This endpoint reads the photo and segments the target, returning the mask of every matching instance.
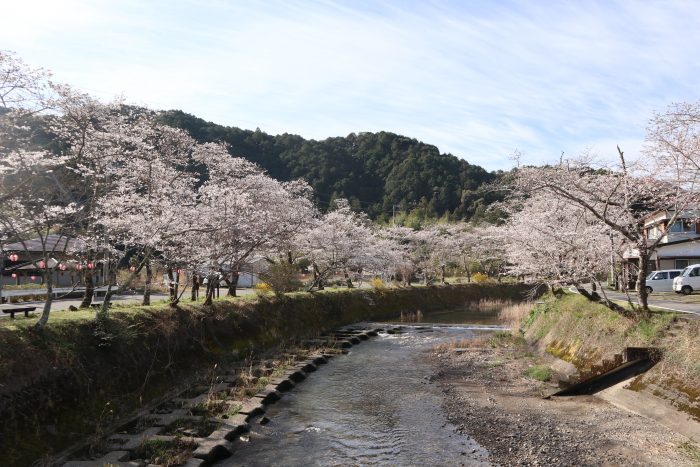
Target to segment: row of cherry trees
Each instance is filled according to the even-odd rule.
[[[349,286],[358,274],[397,278],[409,282],[418,275],[426,282],[444,279],[448,265],[462,265],[468,272],[473,261],[484,258],[484,264],[501,264],[490,260],[479,233],[465,225],[434,225],[418,231],[402,227],[380,228],[363,215],[352,211],[344,200],[338,200],[334,209],[321,216],[311,201],[311,189],[305,181],[279,182],[247,160],[231,156],[224,144],[198,143],[187,133],[160,123],[157,112],[119,102],[103,103],[66,85],[54,83],[47,71],[30,68],[12,53],[0,51],[0,243],[39,238],[44,249],[33,265],[43,273],[48,297],[37,326],[42,328],[48,320],[52,304],[53,276],[47,266],[53,259],[80,256],[85,262],[115,265],[129,258],[130,277],[110,287],[97,317],[106,317],[111,297],[125,290],[136,276],[145,272],[147,286],[143,302],[148,303],[154,262],[165,269],[170,284],[171,302],[176,305],[185,291],[181,284],[196,288],[205,276],[211,286],[222,278],[234,295],[240,269],[255,255],[290,264],[304,258],[313,271],[312,289],[322,288],[333,275],[343,274]],[[92,269],[83,270],[86,290],[83,306],[89,306],[93,290]],[[204,301],[211,304],[214,287],[209,286]]]

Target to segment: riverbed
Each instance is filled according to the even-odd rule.
[[[251,421],[251,431],[238,441],[233,456],[219,465],[226,466],[465,466],[502,465],[656,465],[691,466],[694,462],[682,451],[687,439],[654,422],[617,408],[594,396],[545,399],[541,396],[553,392],[554,384],[527,379],[523,374],[530,365],[547,363],[522,341],[497,332],[505,329],[497,323],[497,310],[483,311],[463,309],[405,319],[424,321],[419,323],[370,323],[366,327],[383,327],[389,331],[352,348],[348,354],[336,357],[270,407],[265,415]]]
[[[232,458],[221,465],[230,466],[309,465],[329,466],[352,465],[455,465],[488,465],[488,452],[467,434],[458,433],[455,426],[449,422],[443,407],[443,391],[435,382],[435,368],[428,356],[436,344],[457,338],[469,338],[501,328],[493,325],[467,326],[450,326],[415,325],[403,327],[403,332],[395,334],[381,333],[377,337],[352,348],[348,354],[334,358],[268,410],[266,417],[253,422],[250,434],[243,438]]]

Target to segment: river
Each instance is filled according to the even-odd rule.
[[[442,409],[442,391],[431,379],[437,370],[426,355],[435,345],[453,339],[468,338],[500,328],[493,325],[493,318],[485,318],[480,312],[478,325],[459,325],[432,324],[406,325],[402,334],[382,334],[352,348],[348,354],[335,357],[269,408],[264,419],[252,420],[251,431],[237,446],[234,455],[219,465],[230,466],[262,466],[439,465],[443,466],[486,465],[488,453],[471,438],[457,433]],[[436,321],[474,321],[475,315],[466,312],[452,313],[434,316]]]

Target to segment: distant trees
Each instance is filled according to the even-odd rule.
[[[449,154],[441,154],[436,147],[402,136],[386,132],[350,134],[346,137],[329,138],[323,141],[305,140],[298,136],[287,134],[272,136],[259,131],[250,131],[213,124],[179,111],[167,111],[159,117],[168,124],[185,129],[200,142],[225,142],[231,154],[245,158],[259,165],[273,177],[283,181],[298,178],[306,180],[314,191],[314,200],[326,211],[336,198],[345,198],[354,209],[365,211],[372,219],[389,220],[395,205],[401,213],[419,209],[432,218],[447,216],[456,219],[469,219],[474,216],[485,216],[485,207],[502,198],[500,192],[488,190],[488,185],[499,176]]]

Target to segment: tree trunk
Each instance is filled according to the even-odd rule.
[[[168,279],[169,298],[171,303],[174,303],[177,299],[177,285],[175,279],[174,272],[172,267],[168,267],[166,271]]]
[[[646,277],[648,274],[648,270],[649,252],[644,248],[640,248],[639,253],[639,264],[638,275],[636,283],[639,304],[644,312],[649,312],[648,303],[648,295],[646,287]]]
[[[354,288],[353,284],[346,269],[343,270],[344,274],[344,277],[346,281],[346,284],[348,288]]]
[[[86,268],[84,277],[85,287],[85,291],[83,299],[79,307],[82,308],[88,308],[91,306],[94,292],[94,277],[93,270]]]
[[[315,263],[313,263],[314,279],[314,283],[317,284],[318,290],[323,290],[325,286],[324,283],[322,276],[318,267]]]
[[[446,282],[446,267],[445,265],[441,265],[441,281],[444,285]]]
[[[41,316],[34,326],[38,330],[42,330],[45,326],[48,321],[51,309],[53,299],[52,292],[52,274],[51,270],[47,267],[42,273],[45,277],[46,275],[45,282],[47,293]],[[48,266],[48,257],[44,260]]]
[[[577,284],[575,286],[577,291],[583,296],[589,300],[593,302],[602,304],[614,311],[627,316],[629,315],[629,311],[623,307],[607,299],[602,299],[599,294],[595,291],[589,292],[583,287]],[[550,291],[553,291],[550,284],[547,285],[550,287]]]
[[[212,305],[214,296],[215,286],[216,286],[214,282],[216,280],[213,274],[209,274],[207,277],[207,281],[206,298],[205,297],[204,305],[208,306]]]
[[[237,271],[233,271],[230,276],[230,278],[228,281],[228,296],[235,297],[237,296],[237,286],[239,281],[240,273]]]
[[[150,259],[147,259],[145,263],[146,275],[144,290],[144,294],[142,304],[144,306],[150,305],[151,291],[151,286],[153,273]]]
[[[200,285],[200,280],[198,274],[193,274],[192,283],[191,296],[191,300],[195,302],[198,298],[198,294]]]

